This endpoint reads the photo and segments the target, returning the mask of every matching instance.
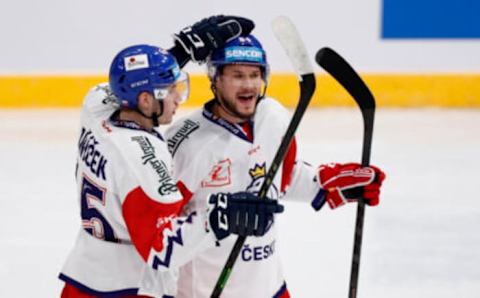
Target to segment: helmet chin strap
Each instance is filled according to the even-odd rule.
[[[152,124],[154,127],[158,127],[159,126],[159,122],[158,119],[159,115],[158,114],[154,112],[151,116]]]
[[[159,123],[158,118],[163,114],[164,108],[163,100],[157,100],[158,104],[159,102],[160,109],[160,113],[158,114],[155,112],[152,113],[151,117],[152,123],[154,127],[158,127],[159,125]]]
[[[157,100],[160,106],[160,113],[153,112],[153,113],[149,116],[144,113],[137,107],[135,110],[141,115],[146,118],[151,120],[154,127],[158,127],[159,125],[158,117],[162,116],[164,110],[163,107],[163,101],[161,100]]]
[[[264,86],[262,94],[259,96],[256,104],[258,104],[259,101],[264,98],[266,94],[267,85],[265,82],[265,86]]]

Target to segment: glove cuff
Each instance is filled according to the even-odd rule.
[[[346,203],[347,203],[347,199],[344,196],[341,190],[337,188],[336,188],[333,190],[328,192],[326,196],[327,201],[331,209],[334,209],[343,205]]]
[[[217,240],[219,241],[224,239],[230,235],[229,226],[226,210],[227,205],[222,206],[218,206],[219,196],[223,196],[226,194],[213,194],[208,197],[209,206],[207,209],[207,217],[206,228],[207,232],[213,232]]]
[[[316,211],[318,211],[322,208],[326,201],[326,197],[327,193],[323,188],[320,188],[320,189],[314,198],[311,203],[312,208]]]

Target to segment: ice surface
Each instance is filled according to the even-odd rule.
[[[480,110],[428,110],[378,110],[377,115],[371,161],[383,167],[388,175],[383,189],[381,206],[366,209],[358,297],[378,298],[433,297],[480,297],[480,197],[479,193],[480,145]],[[63,283],[56,277],[74,241],[79,225],[79,217],[74,180],[75,145],[80,113],[76,110],[1,110],[0,118],[0,297],[58,297]],[[286,213],[279,217],[280,233],[277,250],[282,256],[289,288],[292,296],[297,298],[332,297],[347,297],[356,206],[350,205],[333,211],[326,207],[317,213],[301,203],[286,203]],[[298,132],[299,154],[313,164],[332,161],[360,161],[362,125],[360,113],[355,109],[309,110]]]

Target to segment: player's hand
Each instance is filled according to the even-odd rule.
[[[373,166],[363,167],[359,164],[353,163],[342,164],[332,163],[333,164],[321,165],[318,172],[318,179],[321,186],[326,192],[326,200],[331,208],[334,209],[348,202],[353,202],[364,198],[365,203],[371,206],[375,206],[379,204],[379,198],[381,185],[386,176],[384,172],[377,167]]]
[[[209,223],[217,239],[221,240],[232,234],[236,234],[242,236],[262,236],[268,231],[274,220],[274,214],[283,212],[284,208],[278,201],[266,198],[262,200],[254,194],[247,192],[239,192],[235,193],[223,193],[213,194],[208,198],[212,208],[209,212]]]
[[[213,50],[222,46],[228,41],[241,35],[248,35],[254,28],[254,22],[246,18],[234,16],[216,15],[202,20],[181,30],[179,33],[174,35],[175,44],[180,46],[191,58],[195,62],[204,62],[209,55]]]

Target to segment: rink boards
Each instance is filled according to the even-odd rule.
[[[380,107],[480,107],[480,74],[370,74],[362,74],[362,76],[373,92]],[[0,108],[78,107],[87,91],[96,84],[107,80],[107,76],[99,75],[5,75],[0,77]],[[323,74],[317,74],[317,89],[311,106],[348,106],[353,104],[344,90],[331,78]],[[286,73],[275,73],[270,76],[267,94],[276,98],[288,106],[295,106],[299,91],[297,78],[294,74]],[[212,97],[209,81],[204,74],[194,74],[190,76],[191,82],[191,94],[187,106],[199,106],[207,99]]]

